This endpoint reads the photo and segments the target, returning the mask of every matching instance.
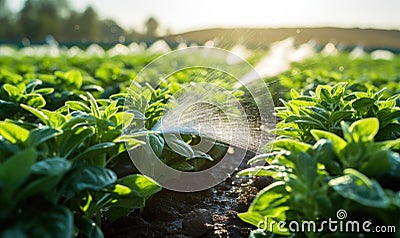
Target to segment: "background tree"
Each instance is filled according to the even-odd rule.
[[[78,41],[81,39],[81,27],[80,25],[81,21],[80,17],[80,13],[79,13],[75,11],[71,11],[68,17],[65,19],[63,29],[62,39],[65,41],[71,42]]]
[[[7,6],[7,4],[6,0],[0,0],[0,38],[7,39],[9,39],[13,36],[9,35],[13,33],[10,30],[12,29],[11,25],[10,12]]]
[[[159,26],[159,22],[153,17],[150,17],[145,23],[145,28],[146,36],[150,37],[154,38],[153,37],[157,36],[157,31]]]
[[[110,19],[107,19],[100,22],[100,32],[101,38],[103,42],[119,42],[122,38],[126,38],[126,34],[125,30],[121,27],[114,21]]]
[[[21,33],[22,37],[26,37],[32,40],[39,38],[39,31],[36,30],[38,29],[34,29],[40,24],[37,21],[37,10],[36,10],[32,0],[27,0],[24,5],[19,14],[18,24],[20,25]]]
[[[11,12],[7,6],[7,0],[0,0],[0,43],[3,41],[14,41],[17,43],[24,39],[29,39],[30,42],[43,42],[49,34],[60,42],[102,42],[113,43],[122,41],[139,40],[147,40],[156,37],[159,27],[159,23],[155,18],[151,17],[144,23],[145,34],[141,34],[133,29],[127,31],[111,19],[100,19],[95,9],[89,5],[83,12],[79,12],[71,8],[68,0],[25,0],[23,7],[17,12]]]
[[[80,21],[81,22],[80,27],[80,31],[83,42],[84,41],[90,40],[99,41],[99,21],[98,16],[94,9],[90,6],[81,14]]]

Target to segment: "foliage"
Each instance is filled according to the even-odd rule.
[[[144,39],[155,38],[155,34],[140,34],[133,30],[128,31],[120,26],[114,21],[109,19],[100,19],[96,11],[93,7],[89,6],[83,11],[79,12],[72,8],[69,0],[27,0],[18,12],[14,12],[7,8],[7,0],[2,0],[0,3],[0,21],[2,24],[0,31],[0,39],[8,41],[20,41],[25,38],[25,41],[42,42],[50,40],[49,35],[53,36],[57,41],[66,42],[110,42],[114,43],[124,41],[129,41],[140,38]],[[144,26],[148,29],[148,33],[153,33],[157,31],[159,23],[154,18],[150,18]]]
[[[329,219],[335,219],[339,210],[344,209],[348,215],[347,220],[362,222],[369,219],[374,226],[383,225],[399,226],[400,222],[397,215],[400,210],[398,193],[399,189],[399,120],[400,114],[397,102],[399,89],[398,84],[398,57],[391,61],[373,60],[367,58],[353,59],[344,52],[336,56],[323,58],[318,56],[305,63],[295,63],[289,71],[279,76],[267,80],[275,83],[271,84],[273,95],[281,97],[276,115],[280,118],[277,128],[278,140],[265,147],[273,150],[269,153],[260,155],[250,160],[250,165],[259,161],[266,161],[267,165],[242,170],[239,174],[251,176],[271,176],[275,181],[259,192],[247,211],[238,215],[241,219],[260,228],[251,232],[250,237],[278,237],[283,236],[316,237],[347,236],[351,234],[341,232],[331,232],[326,229],[321,232],[299,232],[291,234],[287,229],[278,229],[278,222],[283,221],[287,224],[292,222],[314,221],[318,226]],[[266,226],[265,220],[277,222],[270,226]],[[373,237],[371,233],[358,233],[362,236]],[[398,233],[386,235],[397,237]]]
[[[282,139],[273,143],[273,152],[249,161],[253,163],[259,160],[267,159],[269,165],[262,167],[256,167],[241,171],[241,175],[271,176],[276,181],[262,190],[254,200],[246,213],[239,214],[240,218],[256,226],[265,217],[278,221],[295,221],[300,222],[305,220],[319,223],[330,218],[336,218],[336,212],[341,209],[346,210],[351,216],[351,220],[357,220],[361,222],[368,218],[376,224],[399,225],[398,219],[394,219],[400,210],[399,197],[393,192],[398,190],[400,155],[392,150],[400,145],[400,140],[392,140],[381,142],[374,142],[373,138],[379,129],[379,121],[375,118],[368,118],[359,120],[349,125],[342,121],[342,128],[345,140],[333,133],[321,130],[312,130],[311,133],[317,142],[313,145],[289,139]],[[281,233],[276,227],[272,230],[266,227],[267,232]],[[326,233],[307,234],[309,236],[322,236]],[[338,231],[335,236],[343,235]]]
[[[113,221],[126,214],[133,209],[143,209],[147,200],[162,188],[155,181],[143,175],[133,174],[118,178],[116,172],[110,169],[111,165],[128,159],[124,143],[141,145],[141,142],[133,138],[121,138],[123,117],[135,117],[123,110],[125,95],[121,90],[136,73],[152,56],[142,57],[142,62],[139,55],[132,60],[116,61],[112,64],[105,58],[98,60],[91,58],[84,67],[76,68],[85,59],[81,58],[0,58],[1,105],[0,138],[0,189],[2,196],[0,200],[0,237],[24,237],[71,237],[79,234],[91,237],[103,237],[101,229],[101,217],[104,216]],[[135,69],[124,69],[130,64],[135,65]]]
[[[27,56],[23,53],[10,57],[0,57],[0,208],[0,237],[68,237],[77,236],[102,237],[101,216],[113,221],[135,209],[143,209],[147,201],[162,188],[156,182],[132,169],[123,175],[115,168],[129,160],[124,143],[133,147],[148,143],[159,158],[169,166],[182,171],[197,171],[208,168],[218,162],[226,152],[228,146],[218,142],[207,154],[194,151],[190,145],[195,145],[200,138],[196,135],[164,134],[152,130],[162,116],[165,103],[174,97],[174,93],[189,83],[207,82],[209,72],[179,72],[155,89],[145,83],[153,84],[158,77],[138,82],[139,88],[129,92],[138,111],[125,111],[124,100],[131,82],[144,66],[159,55],[145,53],[107,57],[85,55],[52,57]],[[338,209],[345,209],[353,220],[371,219],[374,225],[400,224],[398,217],[400,207],[399,190],[400,149],[397,99],[398,87],[398,58],[391,63],[361,59],[351,61],[346,54],[320,59],[308,70],[305,65],[295,64],[292,69],[279,77],[276,83],[271,85],[275,93],[283,89],[284,93],[274,94],[276,102],[279,95],[283,97],[282,104],[277,110],[277,116],[282,119],[277,128],[280,138],[273,144],[271,153],[253,158],[250,162],[267,161],[268,165],[242,171],[241,175],[272,176],[274,183],[260,191],[247,212],[238,215],[243,220],[256,226],[267,217],[276,221],[297,221],[310,220],[319,222],[335,217]],[[255,237],[289,235],[275,227],[256,230],[249,235]],[[141,125],[131,136],[121,136],[125,118]],[[305,233],[298,236],[338,236],[343,234]],[[222,77],[216,83],[228,87],[232,82]],[[234,90],[234,95],[239,98],[245,93]]]
[[[371,117],[377,117],[380,125],[380,129],[376,139],[379,140],[397,138],[400,132],[396,119],[400,116],[400,108],[396,106],[396,100],[400,95],[394,95],[385,100],[381,98],[385,90],[383,89],[375,93],[371,89],[366,92],[356,91],[346,91],[347,83],[340,83],[332,86],[324,85],[317,86],[316,90],[300,93],[294,89],[291,90],[291,99],[287,102],[282,99],[283,107],[276,107],[277,114],[282,120],[277,127],[277,133],[285,137],[295,138],[300,141],[307,142],[312,142],[313,138],[310,132],[313,128],[332,132],[342,136],[340,125],[342,121],[352,122],[359,119]]]
[[[301,62],[297,62],[293,63],[288,71],[273,77],[265,80],[270,84],[270,89],[274,97],[276,104],[279,104],[279,98],[287,99],[290,98],[291,89],[301,90],[305,92],[316,89],[320,85],[327,85],[332,86],[336,84],[345,82],[349,83],[348,88],[351,91],[361,91],[366,92],[370,90],[377,92],[384,87],[387,88],[383,94],[383,100],[399,92],[399,79],[398,74],[400,67],[400,59],[397,55],[393,60],[377,60],[371,59],[367,54],[365,57],[357,58],[352,57],[349,53],[342,52],[335,56],[326,57],[320,54]]]

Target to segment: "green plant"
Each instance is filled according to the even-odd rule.
[[[11,148],[12,150],[2,150],[3,156],[0,166],[1,173],[0,178],[1,202],[0,226],[4,237],[13,237],[17,234],[38,237],[44,234],[57,237],[71,237],[74,232],[74,225],[80,233],[92,237],[103,237],[99,226],[101,212],[106,209],[111,218],[115,219],[128,213],[129,209],[143,208],[146,200],[152,195],[161,189],[153,180],[141,175],[131,175],[117,180],[115,173],[97,161],[102,159],[102,153],[111,145],[97,144],[85,150],[80,148],[93,132],[72,124],[77,129],[56,128],[46,126],[28,130],[11,122],[0,122],[1,148]],[[84,151],[78,156],[70,157],[80,150]],[[90,220],[96,218],[96,223]]]
[[[345,140],[333,133],[320,130],[311,130],[311,134],[317,142],[313,145],[289,139],[281,139],[273,143],[273,149],[271,153],[253,158],[249,163],[254,163],[260,160],[267,160],[269,165],[247,169],[240,172],[241,175],[271,176],[276,181],[262,190],[253,201],[246,213],[238,214],[241,219],[256,226],[262,224],[266,217],[276,222],[272,228],[267,226],[262,227],[268,232],[284,235],[290,234],[278,229],[278,221],[285,221],[287,225],[291,221],[314,221],[318,224],[325,220],[336,217],[335,213],[340,209],[344,209],[352,215],[352,219],[360,220],[371,219],[377,224],[392,224],[396,226],[400,224],[396,214],[400,211],[400,197],[396,193],[400,179],[400,155],[392,150],[400,145],[400,140],[392,140],[381,142],[374,142],[374,137],[379,129],[379,121],[375,118],[360,119],[349,126],[345,121],[341,123],[343,133]],[[318,237],[326,235],[326,233],[305,233],[309,237]],[[342,235],[338,232],[336,236]]]
[[[395,95],[385,100],[381,99],[384,89],[374,93],[371,89],[367,92],[346,92],[346,83],[340,83],[333,86],[321,85],[317,86],[316,91],[312,91],[300,93],[293,89],[291,91],[291,100],[287,101],[282,100],[283,106],[276,108],[277,114],[282,120],[277,127],[277,133],[283,137],[295,138],[300,141],[313,143],[314,139],[310,132],[313,129],[325,130],[343,136],[340,124],[342,121],[353,122],[359,119],[371,117],[376,117],[379,119],[380,129],[376,136],[376,140],[394,139],[399,137],[400,133],[400,128],[397,119],[400,115],[400,109],[396,105],[396,100],[400,95]]]
[[[102,237],[100,226],[102,212],[107,215],[113,220],[127,214],[130,209],[143,208],[146,200],[152,195],[161,189],[153,180],[141,175],[131,175],[118,179],[113,171],[104,167],[114,158],[125,151],[123,143],[129,140],[133,143],[140,143],[134,139],[126,138],[120,138],[124,113],[119,105],[118,95],[113,96],[115,100],[95,100],[92,95],[87,93],[89,105],[78,101],[68,101],[65,106],[57,111],[52,111],[34,108],[24,104],[20,106],[35,115],[45,125],[23,123],[15,124],[10,121],[2,122],[0,130],[3,160],[4,175],[0,184],[8,184],[2,192],[7,193],[11,197],[5,197],[2,206],[10,209],[3,212],[1,224],[4,230],[3,236],[10,236],[16,232],[32,236],[36,236],[47,233],[44,229],[49,221],[43,218],[38,220],[32,218],[32,214],[40,214],[49,213],[49,219],[55,219],[52,224],[54,230],[49,230],[47,234],[65,234],[66,238],[71,236],[74,225],[80,233],[93,237]],[[14,184],[12,175],[18,166],[25,166]],[[28,153],[30,159],[24,160]],[[96,223],[92,223],[91,219],[95,219]],[[33,209],[28,206],[34,204]],[[34,222],[41,223],[35,226]]]

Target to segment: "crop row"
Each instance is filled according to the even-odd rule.
[[[0,192],[0,229],[2,237],[68,237],[82,235],[90,237],[102,237],[101,224],[102,219],[113,221],[135,209],[143,209],[147,200],[162,188],[154,181],[138,173],[134,168],[124,169],[130,162],[125,146],[139,147],[143,142],[134,137],[121,136],[126,120],[145,119],[144,128],[150,129],[157,121],[168,98],[183,85],[191,82],[191,73],[180,72],[172,77],[171,82],[154,89],[141,82],[137,92],[129,92],[146,105],[144,116],[124,110],[124,102],[130,83],[144,66],[158,55],[143,52],[135,55],[125,55],[110,57],[0,57]],[[337,210],[344,209],[356,219],[369,218],[376,224],[399,224],[398,214],[400,205],[400,198],[398,192],[400,160],[398,155],[400,130],[398,120],[400,110],[397,106],[399,60],[387,61],[373,61],[369,59],[352,60],[345,53],[334,57],[323,58],[324,62],[318,56],[309,63],[294,65],[291,70],[278,77],[267,79],[277,104],[277,116],[281,119],[277,129],[280,139],[265,148],[272,152],[255,158],[250,161],[266,160],[269,165],[242,171],[241,175],[273,176],[275,182],[260,192],[246,213],[239,215],[245,221],[258,226],[266,217],[279,221],[323,220],[334,216]],[[174,168],[186,171],[197,171],[218,161],[226,151],[226,145],[219,143],[208,155],[189,150],[191,156],[172,152],[159,135],[149,134],[146,139],[163,162]],[[186,136],[183,141],[177,139],[175,144],[187,152],[198,138]],[[273,226],[272,230],[254,232],[253,235],[285,234]],[[195,71],[196,76],[207,73]]]
[[[239,173],[248,176],[271,176],[275,182],[261,190],[250,206],[247,212],[239,214],[239,218],[259,228],[251,233],[251,237],[277,237],[291,235],[310,237],[344,237],[353,236],[374,237],[374,232],[381,226],[396,227],[384,235],[391,237],[398,237],[400,202],[399,186],[400,182],[400,134],[398,98],[399,86],[398,61],[376,61],[364,59],[355,60],[344,54],[334,57],[320,59],[324,61],[314,61],[313,65],[297,64],[289,71],[274,79],[280,82],[272,87],[279,91],[281,97],[276,112],[279,122],[276,131],[278,139],[265,147],[266,153],[249,160],[250,165],[263,160],[268,165],[253,167]],[[357,227],[347,228],[348,222],[358,223]],[[335,227],[326,225],[332,220],[338,223]],[[365,222],[370,222],[366,230],[361,227]],[[342,217],[343,211],[347,216]]]

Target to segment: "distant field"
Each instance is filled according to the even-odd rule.
[[[357,28],[350,29],[340,28],[326,28],[241,28],[217,28],[198,30],[168,36],[163,39],[170,41],[181,40],[183,39],[189,42],[196,42],[203,43],[209,40],[217,39],[224,42],[222,44],[230,45],[240,43],[245,43],[251,47],[266,47],[271,43],[285,39],[289,37],[294,37],[297,44],[301,44],[313,39],[323,46],[330,41],[336,44],[342,44],[348,46],[361,45],[367,48],[383,47],[393,49],[400,49],[400,30],[394,30],[361,29]]]

